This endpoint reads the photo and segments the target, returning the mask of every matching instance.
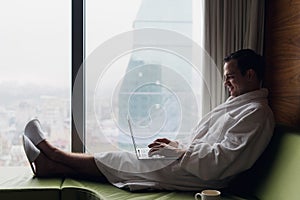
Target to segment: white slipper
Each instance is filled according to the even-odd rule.
[[[25,136],[27,135],[23,135],[23,147],[28,160],[30,164],[32,170],[34,174],[36,174],[36,170],[34,168],[33,163],[39,155],[40,154],[40,150],[32,143],[28,137]]]
[[[46,139],[45,134],[45,133],[42,129],[39,120],[35,119],[29,121],[25,127],[24,133],[32,142],[35,145],[39,144],[41,142]]]

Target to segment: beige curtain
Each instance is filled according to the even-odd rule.
[[[204,0],[204,47],[207,52],[215,63],[222,77],[223,73],[223,58],[230,53],[242,48],[250,48],[262,54],[263,48],[264,22],[264,0]],[[216,77],[215,70],[206,70],[203,72],[205,77],[209,77],[207,86],[211,92],[211,102],[203,102],[205,103],[204,108],[208,111],[225,100],[226,96],[222,81],[220,82]]]

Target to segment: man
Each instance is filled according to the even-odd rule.
[[[272,136],[274,125],[273,115],[267,100],[268,91],[260,87],[263,75],[263,66],[262,57],[249,49],[244,49],[231,54],[224,59],[224,86],[228,89],[230,96],[226,102],[216,107],[201,120],[192,132],[194,136],[189,146],[183,147],[178,142],[163,138],[158,139],[149,145],[150,149],[149,155],[177,156],[177,159],[166,164],[161,160],[142,161],[136,159],[135,155],[127,152],[109,152],[90,155],[64,152],[52,146],[45,138],[38,120],[32,120],[26,125],[23,139],[25,151],[34,173],[39,177],[51,177],[56,176],[77,177],[89,179],[106,180],[120,188],[127,188],[131,190],[148,189],[186,190],[197,191],[202,188],[224,188],[232,178],[241,172],[250,168],[261,154],[269,142]]]

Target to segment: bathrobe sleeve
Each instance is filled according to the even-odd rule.
[[[196,137],[195,138],[180,162],[181,167],[185,170],[203,180],[209,181],[212,180],[221,180],[237,174],[251,167],[261,154],[269,142],[273,133],[274,123],[272,112],[262,107],[253,107],[255,108],[247,109],[239,114],[238,118],[231,117],[229,114],[225,114],[224,127],[214,131],[221,131],[216,135],[222,135],[220,142],[211,143]]]

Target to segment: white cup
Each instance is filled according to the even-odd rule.
[[[194,197],[195,197],[195,200],[200,200],[198,197],[202,198],[201,199],[202,200],[221,200],[221,192],[217,190],[204,190],[200,193],[196,193]]]

